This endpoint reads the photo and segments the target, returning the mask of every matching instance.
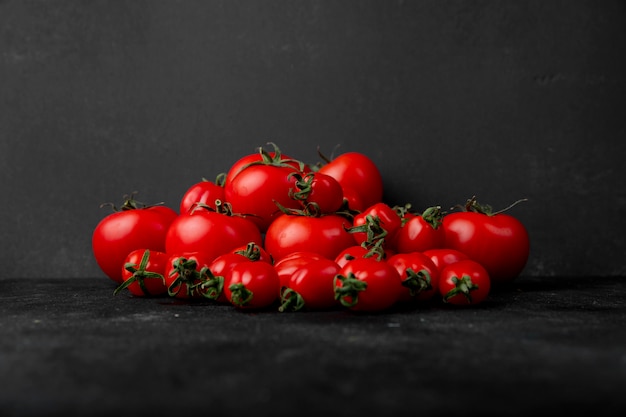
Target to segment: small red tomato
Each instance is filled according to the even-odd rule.
[[[401,293],[403,289],[400,275],[394,267],[386,262],[369,257],[356,259],[346,264],[339,272],[335,278],[334,283],[335,298],[344,306],[353,311],[365,311],[370,312],[381,311],[389,308],[399,301]]]
[[[315,211],[320,214],[325,214],[334,213],[340,210],[343,204],[343,189],[336,179],[328,175],[318,172],[310,172],[303,175],[297,173],[291,174],[297,179],[291,192],[291,197],[301,202],[306,206],[314,205],[315,209],[309,209]]]
[[[125,260],[124,266],[122,274],[123,282],[114,290],[114,294],[117,294],[124,289],[128,289],[132,295],[141,297],[148,296],[159,296],[167,293],[167,289],[164,276],[167,266],[168,256],[166,253],[158,251],[151,251],[147,249],[138,249],[129,253]]]
[[[280,296],[281,298],[281,305],[278,311],[296,311],[304,309],[311,310],[327,309],[337,305],[334,293],[334,279],[341,269],[333,260],[322,258],[304,264],[294,271],[290,277],[281,288]]]
[[[295,271],[310,262],[321,259],[326,259],[319,254],[314,252],[299,251],[301,252],[294,252],[281,259],[274,264],[274,266],[280,278],[280,286],[282,287],[286,285]]]
[[[384,238],[386,242],[392,241],[395,235],[402,225],[402,220],[395,209],[385,203],[381,202],[369,207],[360,213],[354,216],[351,231],[357,244],[362,244],[366,242],[369,244],[375,244],[376,240]]]
[[[450,304],[459,305],[474,305],[483,302],[487,297],[490,291],[491,283],[490,277],[486,269],[479,263],[470,259],[456,262],[445,267],[442,271],[439,282],[439,291],[445,302]]]
[[[435,206],[427,209],[420,215],[410,216],[407,220],[394,236],[393,245],[397,253],[423,252],[430,249],[444,247],[445,237],[444,231],[441,225],[442,212],[440,207]]]
[[[210,181],[206,179],[192,185],[184,194],[181,200],[179,208],[179,213],[186,213],[195,207],[200,204],[208,206],[215,210],[217,210],[216,200],[223,201],[224,199],[224,187],[217,182]]]
[[[401,277],[404,289],[399,300],[404,302],[413,300],[420,301],[430,300],[438,291],[439,278],[440,272],[429,256],[419,252],[412,252],[410,253],[399,253],[390,257],[387,261],[390,264],[397,270]]]
[[[225,283],[224,290],[226,297],[231,304],[238,308],[245,309],[261,309],[269,307],[278,300],[280,289],[280,281],[277,273],[272,264],[264,262],[255,262],[247,261],[236,264],[232,269]]]

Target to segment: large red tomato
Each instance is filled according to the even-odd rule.
[[[446,215],[443,220],[443,227],[445,234],[445,246],[459,251],[467,255],[471,259],[481,264],[488,272],[493,284],[508,282],[516,278],[526,265],[529,255],[529,235],[523,224],[516,218],[508,214],[501,212],[493,214],[488,206],[484,207],[478,205],[472,198],[466,206],[467,211],[454,212]]]
[[[338,156],[319,168],[318,172],[328,175],[336,179],[340,184],[344,190],[344,194],[349,194],[351,190],[355,191],[360,197],[362,207],[368,207],[381,201],[383,196],[383,181],[381,173],[373,160],[364,154],[357,152],[348,152]]]
[[[330,214],[319,216],[313,216],[293,214],[283,214],[272,222],[267,230],[265,237],[265,249],[271,255],[275,262],[294,252],[315,252],[329,259],[334,259],[346,247],[354,245],[354,240],[348,229],[351,225],[350,221],[344,217],[336,214]]]
[[[132,196],[127,199],[119,210],[103,218],[94,229],[92,236],[92,250],[97,263],[101,270],[112,280],[118,283],[123,281],[122,275],[124,260],[131,251],[138,249],[147,249],[157,251],[165,251],[165,236],[170,225],[177,216],[176,211],[166,206],[143,206],[134,200]]]

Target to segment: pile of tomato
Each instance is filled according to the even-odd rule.
[[[344,308],[356,311],[382,311],[402,303],[440,302],[465,306],[484,302],[493,286],[514,280],[525,267],[529,254],[529,236],[522,222],[502,210],[495,213],[490,206],[479,204],[474,197],[447,212],[435,205],[416,212],[409,203],[403,206],[391,206],[383,201],[383,180],[376,164],[362,152],[348,152],[329,159],[320,154],[322,162],[312,165],[284,154],[271,142],[272,150],[262,148],[237,160],[227,172],[191,185],[175,209],[164,204],[148,205],[138,202],[133,194],[100,221],[92,235],[93,254],[102,272],[117,284],[114,294],[128,290],[133,296],[172,297],[190,300],[210,300],[243,309],[277,309],[282,312]]]

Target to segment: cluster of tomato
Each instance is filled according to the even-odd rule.
[[[417,213],[407,206],[391,206],[383,202],[383,181],[379,170],[371,159],[359,152],[348,152],[331,159],[322,157],[324,162],[312,166],[285,155],[274,144],[271,152],[263,149],[243,157],[213,181],[203,180],[191,186],[184,194],[177,211],[165,205],[144,205],[129,196],[121,207],[103,218],[92,233],[92,249],[100,269],[118,285],[114,293],[127,289],[133,296],[168,296],[186,299],[208,299],[246,309],[263,309],[277,306],[279,311],[318,310],[342,306],[355,311],[382,311],[400,303],[423,302],[435,298],[454,305],[473,305],[486,299],[493,285],[512,280],[522,272],[529,255],[529,238],[526,229],[515,217],[478,204],[474,197],[448,214],[435,205]]]

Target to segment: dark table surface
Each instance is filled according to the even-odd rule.
[[[249,415],[253,416],[344,415],[478,415],[485,416],[526,415],[530,412],[557,412],[561,415],[620,415],[626,411],[626,277],[598,278],[521,278],[507,286],[493,290],[488,300],[476,308],[457,308],[437,302],[372,314],[356,314],[343,309],[315,312],[242,311],[208,301],[184,302],[171,298],[132,298],[128,293],[113,295],[114,283],[104,278],[0,280],[0,414],[4,416],[58,415]]]

